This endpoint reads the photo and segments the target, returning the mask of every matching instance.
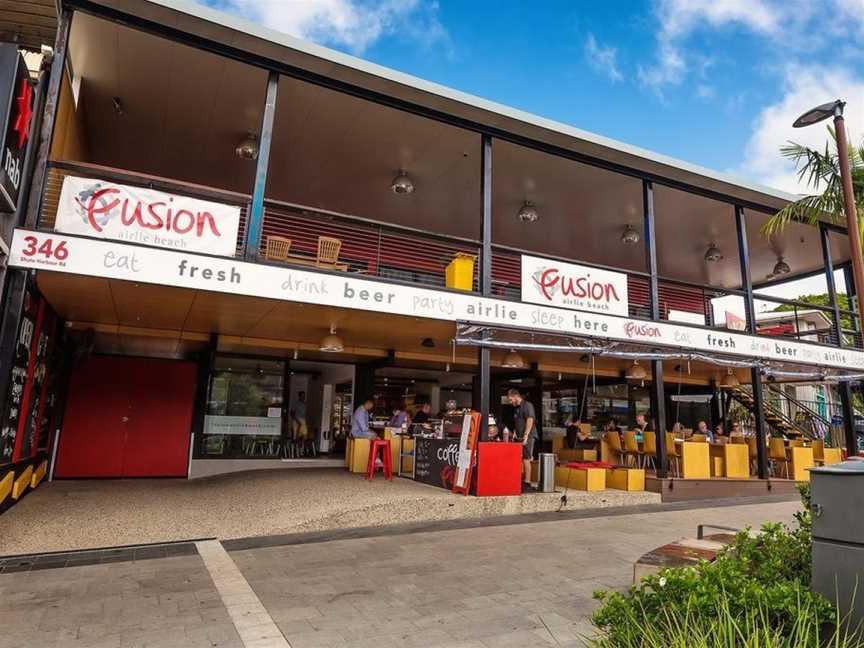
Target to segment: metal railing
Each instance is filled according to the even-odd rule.
[[[408,228],[275,201],[266,201],[259,254],[266,263],[267,237],[277,236],[291,240],[289,256],[315,260],[320,236],[338,239],[341,243],[339,262],[348,266],[349,272],[417,284],[444,287],[446,268],[458,254],[468,256],[475,260],[471,282],[471,291],[479,291],[479,266],[476,262],[480,252],[480,245],[474,241],[422,232]]]

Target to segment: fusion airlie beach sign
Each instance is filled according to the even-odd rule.
[[[55,231],[93,237],[118,240],[179,250],[227,256],[235,255],[241,208],[237,206],[201,200],[150,189],[119,184],[103,180],[67,176],[63,181],[55,223]]]
[[[521,276],[522,296],[523,301],[544,305],[623,316],[629,315],[628,306],[627,278],[625,274],[525,255],[523,255]]]
[[[661,322],[648,322],[612,315],[480,297],[469,294],[386,283],[343,273],[330,274],[293,268],[250,263],[237,260],[51,233],[18,229],[14,233],[9,260],[11,266],[266,298],[441,320],[508,326],[612,340],[642,342],[652,345],[720,353],[749,358],[760,358],[858,370],[864,369],[864,352]]]

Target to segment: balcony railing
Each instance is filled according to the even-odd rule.
[[[481,247],[478,241],[426,232],[406,227],[298,205],[268,200],[264,206],[260,249],[251,253],[257,262],[308,265],[315,261],[321,236],[340,240],[339,267],[351,272],[395,281],[446,288],[445,272],[448,265],[458,254],[479,258]],[[251,196],[168,179],[91,164],[56,161],[49,164],[37,226],[51,230],[55,222],[63,179],[69,175],[110,181],[239,206],[241,211],[236,250],[238,258],[246,257],[246,229]],[[745,330],[744,312],[745,293],[737,289],[725,289],[660,278],[658,284],[660,319],[717,329]],[[761,295],[754,295],[758,313],[784,305],[789,309],[781,318],[764,319],[757,316],[757,335],[791,338],[805,342],[861,348],[862,339],[854,312],[841,310],[841,331],[835,329],[832,308]],[[513,300],[521,299],[521,251],[494,244],[491,262],[493,296]],[[630,317],[651,319],[649,277],[647,273],[622,270],[569,260],[576,263],[627,274]],[[267,244],[269,236],[290,239],[290,253],[287,260],[268,259]],[[475,263],[470,285],[472,291],[479,292],[479,264]]]
[[[436,235],[407,228],[273,201],[266,201],[263,221],[260,254],[266,262],[267,237],[277,236],[291,240],[289,256],[312,260],[316,259],[319,237],[337,238],[341,243],[339,262],[347,265],[349,272],[417,284],[445,287],[445,270],[457,255],[466,255],[477,259],[480,251],[479,243],[463,239]],[[478,265],[475,262],[471,284],[473,292],[479,290]]]

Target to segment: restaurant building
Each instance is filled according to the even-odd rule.
[[[382,415],[396,404],[471,407],[480,412],[482,438],[490,413],[505,425],[510,414],[502,396],[515,385],[535,403],[545,444],[575,418],[599,426],[614,415],[624,426],[646,412],[658,429],[728,421],[732,401],[749,404],[744,421],[762,441],[772,432],[771,402],[791,396],[781,385],[824,386],[826,403],[839,402],[841,444],[854,444],[853,388],[864,374],[860,321],[838,305],[838,289],[854,299],[847,233],[836,225],[792,225],[768,239],[759,232],[766,220],[794,197],[499,105],[256,26],[204,7],[173,0],[70,0],[61,2],[54,51],[33,88],[40,127],[31,129],[25,199],[14,214],[4,289],[4,317],[0,341],[0,396],[3,400],[0,478],[10,483],[5,508],[46,475],[53,478],[192,477],[236,470],[340,463],[355,406],[373,396]],[[829,304],[799,303],[775,295],[778,283],[823,276]],[[657,475],[667,474],[663,434],[658,436]],[[762,442],[756,473],[767,478],[768,459]],[[762,312],[787,307],[776,323]],[[297,438],[297,422],[305,424],[309,435]]]

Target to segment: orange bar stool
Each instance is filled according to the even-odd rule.
[[[376,459],[381,459],[386,479],[393,480],[392,467],[392,457],[390,443],[390,439],[374,439],[370,445],[370,449],[367,467],[367,479],[372,480],[376,471]]]

